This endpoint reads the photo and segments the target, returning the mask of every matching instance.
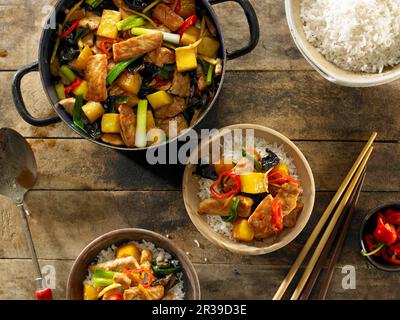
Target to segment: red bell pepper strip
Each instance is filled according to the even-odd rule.
[[[185,31],[190,27],[195,25],[197,21],[197,15],[192,15],[185,20],[183,24],[180,28],[177,33],[182,36]]]
[[[146,269],[130,270],[125,269],[123,272],[125,274],[130,278],[137,282],[137,283],[142,285],[144,288],[148,288],[151,286],[153,279],[153,275],[151,271]],[[143,273],[148,275],[147,279],[147,283],[143,283],[141,278],[140,277],[141,273],[142,275]]]
[[[280,201],[278,197],[275,197],[272,202],[271,206],[272,210],[271,225],[271,229],[275,232],[279,232],[283,227],[283,223],[282,206]]]
[[[388,224],[389,223],[397,225],[400,225],[400,211],[397,211],[392,209],[388,209],[385,214],[385,220]]]
[[[65,95],[68,96],[69,96],[70,92],[79,87],[83,81],[81,78],[77,77],[75,81],[69,86],[65,88]]]
[[[59,36],[61,40],[65,38],[70,34],[77,28],[79,24],[79,20],[78,20],[74,22],[71,27],[64,32]]]
[[[387,245],[391,245],[396,242],[397,238],[397,233],[395,227],[391,224],[384,221],[384,216],[380,213],[378,213],[377,224],[377,226],[373,234],[373,235],[377,241],[383,243]]]
[[[218,178],[210,187],[210,191],[213,197],[218,199],[222,199],[230,197],[230,196],[238,194],[240,191],[241,184],[240,181],[240,177],[231,171],[229,170],[221,173]],[[235,187],[229,191],[225,193],[219,194],[215,189],[216,186],[218,186],[224,177],[230,177],[235,183]]]
[[[291,177],[280,172],[276,171],[277,172],[272,172],[268,174],[269,184],[282,184],[286,183],[291,182],[295,184],[299,187],[301,186],[301,183],[295,179]],[[277,176],[274,180],[270,178],[274,177]]]

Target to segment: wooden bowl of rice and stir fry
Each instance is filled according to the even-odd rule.
[[[209,240],[220,247],[239,254],[256,255],[275,251],[285,246],[299,234],[306,224],[311,214],[314,202],[315,190],[313,176],[307,161],[299,149],[288,139],[272,129],[250,124],[240,124],[221,129],[220,133],[205,141],[192,153],[196,155],[201,154],[198,165],[193,157],[186,167],[183,180],[183,192],[186,209],[192,221],[201,233]],[[230,147],[226,148],[226,132],[235,132],[240,129],[243,134],[249,129],[254,131],[254,138],[249,146],[244,135],[240,139],[231,141]],[[221,144],[219,155],[210,154],[211,150],[215,150],[215,144]]]

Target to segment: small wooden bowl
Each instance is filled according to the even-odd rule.
[[[372,234],[376,228],[377,220],[377,216],[378,212],[383,212],[389,209],[400,210],[400,203],[390,203],[388,204],[382,205],[372,210],[365,216],[361,226],[360,233],[360,243],[362,250],[368,250],[365,245],[363,239],[366,234]],[[400,265],[391,264],[380,257],[371,256],[367,256],[366,259],[374,266],[378,269],[389,272],[400,272]]]
[[[329,61],[322,55],[318,51],[313,45],[308,42],[303,27],[303,23],[300,16],[300,10],[301,0],[285,0],[285,8],[287,20],[292,37],[297,47],[304,57],[316,71],[317,71],[326,79],[337,84],[350,87],[369,87],[384,84],[396,80],[400,78],[400,65],[393,67],[385,68],[382,73],[373,73],[353,72],[344,70]]]
[[[200,285],[198,277],[192,262],[188,259],[187,255],[172,242],[170,240],[159,234],[151,231],[140,229],[129,228],[112,231],[101,236],[91,242],[80,254],[73,265],[70,272],[66,290],[66,296],[67,300],[83,300],[83,288],[82,284],[87,274],[88,267],[102,250],[109,248],[113,244],[117,245],[131,241],[140,241],[145,240],[151,242],[157,247],[162,248],[173,256],[173,258],[179,261],[183,271],[184,291],[186,300],[201,300]]]
[[[252,124],[238,124],[221,129],[219,134],[207,141],[204,141],[199,147],[194,150],[193,155],[185,169],[183,180],[183,195],[185,206],[190,218],[198,230],[203,236],[216,245],[231,252],[246,255],[259,255],[269,253],[277,250],[285,246],[297,237],[306,225],[311,215],[314,203],[315,195],[315,188],[313,175],[310,167],[305,157],[292,141],[281,134],[269,128]],[[200,200],[198,196],[199,188],[199,176],[194,174],[196,170],[195,157],[202,151],[206,152],[214,140],[220,139],[221,133],[226,130],[236,130],[254,129],[254,137],[263,139],[269,144],[277,143],[283,147],[286,153],[293,161],[297,169],[298,175],[302,183],[303,192],[302,197],[304,204],[303,210],[299,217],[295,227],[283,230],[278,239],[266,239],[263,241],[254,241],[248,244],[235,241],[215,232],[207,223],[207,217],[199,215],[198,211]]]

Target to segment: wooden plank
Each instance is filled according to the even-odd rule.
[[[145,153],[123,153],[100,147],[85,140],[28,139],[36,155],[40,174],[35,189],[78,189],[137,190],[179,190],[181,186],[181,181],[183,166],[165,165],[158,165],[150,166],[147,162]],[[335,191],[352,165],[363,146],[364,142],[309,142],[300,141],[296,143],[308,160],[313,171],[318,191]],[[400,191],[400,165],[399,161],[393,161],[400,152],[400,144],[378,143],[369,165],[369,171],[364,190],[385,191]]]
[[[289,245],[274,253],[262,256],[254,257],[235,255],[220,249],[210,243],[200,235],[189,219],[184,207],[180,192],[91,192],[71,191],[65,192],[47,191],[35,191],[27,194],[26,201],[31,215],[30,224],[39,257],[43,259],[74,259],[91,240],[109,231],[122,228],[135,227],[153,230],[165,235],[169,234],[172,240],[186,252],[190,253],[192,260],[197,263],[204,263],[206,257],[209,263],[251,264],[287,266],[291,264],[310,234],[334,193],[318,193],[313,214],[304,231]],[[3,199],[0,203],[0,224],[1,228],[0,245],[0,258],[25,258],[29,257],[21,227],[17,210],[14,204],[10,201]],[[359,255],[360,247],[358,238],[362,217],[370,210],[380,204],[394,201],[399,198],[400,192],[367,192],[362,194],[359,205],[359,209],[356,214],[349,233],[340,263],[358,265],[358,266],[367,264],[366,260]],[[194,242],[195,238],[201,243],[200,249]]]
[[[311,69],[307,62],[303,59],[292,41],[286,21],[283,2],[271,0],[263,1],[251,0],[259,18],[261,33],[259,45],[251,54],[228,63],[228,69],[233,70],[296,70]],[[0,40],[0,47],[9,51],[9,55],[5,58],[0,58],[0,70],[15,70],[31,62],[36,61],[42,22],[48,12],[46,5],[52,4],[55,0],[22,0],[15,2],[3,0],[4,6],[0,6],[0,29],[3,35]],[[248,41],[249,36],[245,16],[238,4],[224,3],[214,7],[220,20],[227,49],[231,51],[243,47]],[[14,21],[24,21],[24,23],[14,23]]]
[[[371,131],[375,130],[379,132],[379,141],[399,141],[400,111],[399,105],[400,95],[397,82],[374,88],[345,88],[330,83],[324,80],[315,73],[309,72],[228,72],[220,99],[213,109],[201,124],[201,128],[219,128],[236,123],[254,123],[274,128],[292,139],[311,140],[366,140],[369,136]],[[77,137],[74,132],[63,123],[42,128],[35,128],[25,123],[16,112],[9,87],[5,85],[0,88],[0,107],[3,111],[0,126],[8,126],[16,129],[26,137]],[[44,93],[38,74],[31,74],[23,82],[23,93],[29,110],[36,116],[43,117],[54,113]],[[0,83],[10,83],[13,73],[3,72],[0,76]]]
[[[280,282],[287,272],[288,268],[281,268],[252,265],[200,264],[195,264],[201,286],[202,298],[211,300],[232,299],[271,299]],[[333,281],[327,299],[358,299],[362,300],[373,299],[400,299],[400,293],[398,286],[398,277],[396,273],[385,273],[368,266],[356,267],[356,289],[343,289],[342,280],[345,275],[341,273],[342,269],[339,265],[335,270]],[[33,272],[32,263],[28,260],[10,260],[0,259],[0,276],[3,281],[3,285],[0,289],[0,299],[13,299],[17,300],[32,299],[35,288],[32,278]],[[41,266],[53,266],[56,271],[56,288],[53,293],[55,299],[65,299],[65,289],[69,271],[72,265],[72,260],[41,260]],[[375,290],[370,290],[372,282]],[[245,282],[245,290],[242,289]]]

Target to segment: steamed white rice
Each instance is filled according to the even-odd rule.
[[[178,260],[173,259],[170,253],[161,248],[156,247],[153,243],[144,240],[140,242],[134,241],[128,242],[136,245],[139,249],[147,249],[153,252],[153,258],[159,261],[168,260],[173,267],[178,267],[180,264]],[[101,251],[95,259],[93,264],[103,263],[115,259],[117,247],[116,245],[113,245],[108,248]],[[184,288],[183,273],[181,272],[176,275],[178,279],[177,283],[168,291],[175,295],[175,300],[184,300],[185,296]],[[93,273],[88,267],[88,274],[85,280],[88,284],[93,285]]]
[[[400,0],[301,0],[301,18],[304,26],[304,30],[307,40],[328,60],[344,70],[359,72],[381,73],[385,67],[400,64]]]
[[[254,147],[261,157],[267,156],[266,149],[267,148],[276,154],[280,158],[280,163],[288,164],[290,176],[297,180],[299,180],[297,173],[297,169],[292,160],[286,153],[283,146],[276,143],[268,144],[265,140],[256,137],[254,140]],[[214,232],[218,233],[232,240],[233,240],[232,229],[232,223],[224,222],[220,216],[214,215],[207,215],[207,222]],[[200,177],[199,180],[199,189],[198,196],[202,201],[211,197],[210,187],[214,181],[213,180]],[[233,152],[230,154],[224,154],[224,159],[231,159],[235,162],[238,162],[242,157],[242,150],[243,146],[240,140],[237,144],[236,140],[233,147]],[[270,241],[268,240],[263,240],[256,242]]]

